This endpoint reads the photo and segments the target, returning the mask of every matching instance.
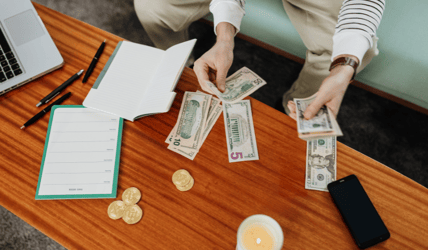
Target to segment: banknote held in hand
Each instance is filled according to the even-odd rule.
[[[332,112],[329,108],[324,105],[312,119],[308,120],[304,119],[304,115],[306,108],[316,99],[316,94],[312,96],[307,98],[294,98],[294,102],[296,106],[298,135],[300,139],[307,140],[323,137],[330,136],[342,136],[343,134]]]

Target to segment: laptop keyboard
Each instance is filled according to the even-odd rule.
[[[0,83],[4,82],[20,74],[22,74],[22,70],[20,66],[5,37],[2,30],[0,28]]]

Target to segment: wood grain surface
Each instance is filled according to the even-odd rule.
[[[311,191],[305,189],[306,142],[297,138],[296,123],[290,118],[250,97],[260,161],[228,163],[224,122],[221,116],[193,162],[169,150],[164,142],[176,121],[184,91],[195,91],[199,87],[194,73],[190,68],[185,69],[177,87],[177,96],[169,112],[124,123],[117,199],[107,199],[36,201],[35,196],[49,118],[48,115],[24,130],[19,129],[28,119],[42,109],[34,106],[48,93],[81,69],[86,70],[101,42],[107,38],[107,45],[92,75],[86,84],[81,83],[81,78],[66,89],[72,92],[72,97],[62,104],[80,105],[121,38],[40,5],[34,4],[65,61],[65,65],[60,69],[0,97],[0,165],[0,204],[68,249],[235,249],[237,228],[246,217],[256,214],[265,214],[277,220],[284,232],[284,249],[357,249],[353,240],[328,192]],[[391,238],[372,249],[428,249],[428,190],[405,176],[338,142],[338,179],[353,173],[357,175],[391,233]],[[142,193],[142,198],[138,205],[145,211],[142,220],[134,225],[128,225],[122,220],[111,220],[107,214],[108,205],[115,200],[120,200],[123,191],[130,187],[137,187]],[[179,192],[171,181],[172,173],[181,168],[187,169],[195,179],[195,186],[189,192]]]

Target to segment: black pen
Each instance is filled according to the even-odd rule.
[[[86,82],[93,71],[93,68],[94,70],[96,64],[104,49],[106,40],[104,40],[97,51],[88,69],[85,74],[84,79],[83,77],[82,83],[84,83]]]
[[[83,69],[71,77],[61,85],[54,90],[40,101],[36,106],[37,107],[41,106],[40,105],[48,103],[51,100],[56,96],[60,94],[60,92],[77,79],[82,74],[84,70]]]
[[[68,93],[64,95],[60,98],[48,106],[25,123],[21,128],[22,129],[29,126],[45,115],[45,114],[51,110],[52,106],[61,104],[63,101],[70,97],[71,93],[72,92],[68,92]]]

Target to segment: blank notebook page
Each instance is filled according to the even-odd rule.
[[[130,42],[122,42],[119,51],[116,55],[96,91],[90,91],[85,101],[84,105],[118,115],[129,120],[133,120],[135,116],[139,115],[137,110],[143,96],[150,84],[154,75],[159,68],[161,62],[165,52],[162,50],[147,46],[142,46],[138,44]]]

